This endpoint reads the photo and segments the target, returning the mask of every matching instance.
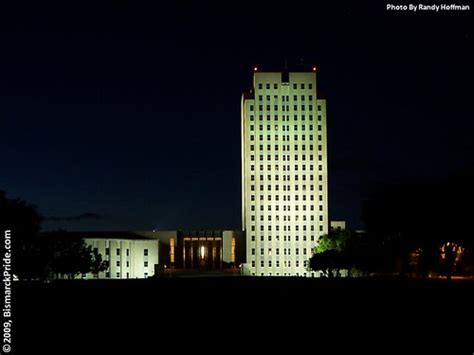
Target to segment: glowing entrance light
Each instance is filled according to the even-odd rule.
[[[201,253],[201,258],[203,261],[204,257],[205,250],[204,246],[201,246],[200,251],[201,251],[200,255]]]

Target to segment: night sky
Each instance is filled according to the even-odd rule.
[[[97,3],[74,2],[1,4],[0,13],[0,190],[5,190],[10,198],[20,197],[37,205],[41,214],[52,219],[44,224],[45,229],[65,228],[69,230],[119,230],[215,228],[239,229],[241,217],[240,158],[240,95],[252,85],[252,68],[256,63],[263,70],[282,69],[286,57],[291,67],[302,59],[304,63],[318,65],[318,94],[327,99],[330,200],[330,219],[346,219],[351,227],[360,228],[360,205],[370,191],[383,183],[440,179],[472,165],[474,154],[473,63],[472,2],[470,12],[416,13],[386,12],[384,1],[370,3],[330,1],[331,5],[292,1],[283,6],[275,1],[264,4],[224,1],[219,5],[203,2],[167,4],[161,2],[113,1]]]

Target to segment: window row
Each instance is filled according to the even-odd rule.
[[[116,248],[116,255],[119,256],[121,255],[121,250],[120,248]],[[110,248],[105,248],[105,255],[110,255]],[[144,256],[148,256],[148,249],[144,249]],[[129,250],[127,247],[126,252],[126,256],[129,256]],[[94,248],[94,253],[97,253],[98,255],[98,248]]]
[[[265,86],[265,89],[271,89],[273,86],[273,89],[278,89],[279,85],[278,83],[259,83],[258,85],[258,89],[263,89]],[[313,84],[311,83],[301,83],[298,85],[298,83],[293,83],[293,89],[298,89],[298,86],[302,89],[304,89],[307,87],[308,89],[312,89],[313,88]]]
[[[306,111],[306,107],[307,107],[309,111],[313,111],[313,105],[310,104],[307,106],[305,104],[301,104],[300,106],[296,105],[293,105],[293,111],[298,111],[298,110],[302,111]],[[284,112],[289,112],[290,110],[290,105],[275,105],[277,104],[273,105],[273,111],[278,111],[280,110]],[[258,105],[258,110],[260,111],[264,111],[264,107],[265,107],[265,111],[272,111],[272,105]]]
[[[274,220],[278,222],[279,220],[280,222],[280,217],[279,215],[271,214],[272,215],[267,215],[267,220],[270,221]],[[282,221],[285,222],[291,222],[291,216],[289,216],[283,215]],[[260,216],[260,221],[264,221],[264,217],[265,217],[262,213]],[[251,215],[251,221],[255,221],[256,217],[255,215]],[[299,220],[298,216],[295,216],[294,220],[295,222],[299,222]],[[303,217],[302,221],[305,222],[306,220],[306,215],[301,216]],[[321,214],[319,217],[319,221],[323,221],[323,217]],[[310,216],[313,217],[309,220],[312,222],[314,221],[314,216]]]
[[[294,177],[294,181],[299,181],[299,177],[301,176],[302,181],[306,181],[306,176],[308,175],[301,175],[295,174]],[[288,175],[284,174],[286,175],[281,175],[283,179],[281,180],[284,181],[291,181],[290,176],[292,175]],[[274,180],[276,181],[280,181],[280,175],[276,174],[274,176]],[[314,181],[314,175],[310,174],[312,175],[309,175],[309,181]],[[268,174],[270,175],[267,175],[267,180],[270,181],[272,180],[272,174]],[[265,181],[264,180],[264,175],[260,175],[259,177],[261,182]],[[318,175],[318,180],[320,181],[324,180],[322,175]],[[251,181],[255,181],[256,177],[256,176],[252,174],[251,177]],[[322,190],[321,187],[320,190]]]
[[[283,185],[276,183],[272,185],[270,183],[265,190],[264,185],[258,185],[258,190],[263,192],[264,191],[272,191],[272,189],[275,191],[280,191],[280,188],[282,188],[282,191],[291,191],[291,185]],[[251,183],[250,187],[250,191],[256,191],[256,185]],[[294,187],[294,191],[300,191],[299,187],[300,185],[295,185]],[[307,191],[314,191],[314,185],[309,185],[309,190]],[[306,190],[306,185],[301,185],[302,188],[301,191],[305,192]],[[322,185],[319,185],[319,191],[322,191]],[[296,199],[295,198],[296,202],[298,199],[297,195],[295,195]],[[303,195],[301,196],[305,196],[307,195]]]
[[[283,241],[286,242],[290,242],[292,241],[291,236],[285,236],[287,235],[283,236]],[[255,235],[251,235],[251,241],[255,243],[256,239]],[[271,242],[272,240],[272,236],[270,235],[267,236],[267,241]],[[298,236],[294,236],[296,242],[300,241],[300,237],[297,235]],[[302,236],[302,241],[307,241],[307,236],[305,235]],[[280,236],[276,234],[275,239],[278,241],[280,241]],[[260,235],[260,241],[265,241],[263,235]],[[310,237],[310,241],[314,241],[314,235],[311,235]]]
[[[265,248],[261,248],[260,251],[260,255],[265,255],[266,252],[268,256],[272,256],[273,250],[271,249],[267,249],[265,253]],[[283,248],[283,255],[291,255],[291,252],[292,248]],[[297,248],[292,249],[295,251],[295,255],[299,255],[300,250],[301,249]],[[280,255],[280,248],[275,248],[275,255]],[[308,249],[304,248],[302,249],[303,255],[307,255]],[[256,249],[252,247],[252,255],[256,255]]]
[[[258,108],[259,111],[264,111],[263,107],[265,106],[266,107],[266,111],[271,111],[271,107],[272,105],[265,105],[260,104],[259,103]],[[295,105],[293,105],[293,109],[294,111],[298,111],[298,107],[300,107],[301,112],[306,110],[306,105],[304,104],[299,105],[301,106]],[[291,106],[289,105],[282,105],[281,108],[282,111],[290,111],[289,107]],[[278,111],[280,106],[281,105],[273,105],[273,111]],[[311,105],[308,105],[308,109],[309,111],[313,111],[313,105],[309,104]],[[250,111],[255,111],[255,105],[250,105]],[[317,110],[321,112],[322,108],[321,105],[317,105]]]
[[[279,197],[281,196],[283,197],[283,201],[291,201],[291,195],[286,195],[274,194],[273,196],[275,197],[275,201],[279,201]],[[308,195],[310,201],[314,201],[315,199],[314,195]],[[294,195],[294,201],[299,201],[299,195]],[[264,193],[258,196],[260,196],[260,201],[264,201]],[[267,195],[267,201],[271,201],[272,199],[272,195]],[[300,200],[305,201],[307,200],[306,195],[301,195],[302,199]],[[319,194],[318,199],[319,201],[323,201],[323,196]],[[255,201],[255,195],[251,194],[253,195],[250,195],[251,199],[251,201]],[[298,211],[298,205],[295,205],[295,211]]]
[[[291,232],[291,227],[289,226],[283,226],[283,232]],[[250,231],[255,232],[255,225],[252,224],[250,227]],[[262,223],[260,226],[260,231],[263,232],[265,231],[264,225]],[[278,225],[275,226],[275,231],[278,232],[280,231],[280,226]],[[267,228],[270,233],[272,231],[272,227],[271,225],[267,225]],[[324,228],[323,228],[322,224],[320,227],[319,225],[319,231],[322,232]],[[303,232],[306,232],[306,226],[303,226]],[[314,231],[314,226],[311,226],[311,231]],[[296,232],[299,232],[299,228],[295,229]]]
[[[281,135],[283,141],[290,141],[290,135]],[[260,141],[263,141],[264,139],[264,135],[262,134],[261,133],[258,137]],[[250,141],[255,141],[255,136],[252,134],[250,134]],[[267,141],[271,141],[272,139],[270,134],[268,134],[267,137]],[[274,141],[278,141],[278,137],[279,137],[276,133],[274,136]],[[318,135],[317,138],[318,141],[322,141],[322,135]],[[305,146],[304,143],[302,146],[302,150],[305,150]],[[311,144],[309,150],[313,150],[313,146]],[[309,140],[311,141],[314,139],[311,136]],[[294,149],[297,150],[297,148]]]
[[[283,231],[286,232],[286,231],[291,232],[291,226],[288,226],[284,225],[283,227]],[[275,231],[279,232],[280,231],[280,227],[279,225],[275,225]],[[250,229],[253,233],[255,230],[255,225],[252,224]],[[264,231],[264,226],[262,223],[260,226],[260,231]],[[272,225],[267,225],[268,229],[268,231],[272,231]],[[321,224],[319,227],[319,231],[323,232],[323,227]],[[314,227],[312,224],[310,227],[311,232],[312,231],[314,231]],[[295,231],[299,232],[299,230],[298,226],[295,226]],[[305,224],[303,227],[303,231],[307,231]]]
[[[281,165],[282,167],[282,171],[298,171],[298,164],[295,164],[293,169],[290,168],[290,165]],[[279,171],[281,166],[277,164],[276,163],[274,167],[275,171]],[[301,169],[303,172],[307,171],[306,166],[305,164],[301,165]],[[268,164],[270,165],[267,165],[267,171],[272,171],[272,165]],[[255,171],[255,165],[251,164],[250,169],[251,171]],[[259,171],[264,171],[264,165],[260,165],[260,167]],[[310,167],[309,171],[314,171],[313,165],[310,165]],[[319,165],[318,168],[319,171],[322,171],[322,165]],[[277,160],[279,159],[274,159]]]
[[[283,122],[286,121],[290,121],[290,116],[288,115],[284,115],[274,114],[273,117],[274,121],[279,121],[279,117]],[[299,114],[294,114],[293,119],[294,121],[298,121]],[[307,119],[306,118],[305,114],[301,114],[301,121],[305,121]],[[271,115],[267,113],[266,118],[267,121],[271,121]],[[250,121],[255,121],[255,117],[254,115],[250,115]],[[263,121],[263,114],[259,114],[259,121]],[[313,121],[313,115],[309,113],[309,121]],[[322,115],[318,114],[318,121],[322,121]]]
[[[278,125],[274,125],[274,131],[278,131],[280,127],[283,131],[290,131],[290,126],[288,125],[281,125],[283,126]],[[298,131],[300,128],[301,132],[306,130],[306,126],[304,124],[300,126],[295,124],[293,130],[294,131]],[[251,131],[255,131],[255,126],[251,124],[249,127],[250,132]],[[267,131],[271,131],[272,129],[271,125],[267,125],[266,129]],[[263,125],[259,125],[259,131],[263,131],[264,130],[264,126]],[[313,131],[313,125],[309,125],[308,127],[308,131]],[[322,126],[318,124],[317,129],[318,131],[322,131]],[[297,137],[295,134],[295,139],[297,139]]]
[[[299,97],[301,101],[305,101],[307,96],[309,102],[313,100],[313,95],[307,95],[309,96],[303,95],[299,96],[297,95],[293,95],[293,101],[298,101]],[[280,97],[283,102],[289,102],[290,95],[273,95],[273,100],[277,102]],[[272,95],[265,95],[265,97],[266,101],[270,101],[272,99]],[[258,98],[259,102],[264,100],[264,95],[259,95]]]
[[[121,266],[121,264],[119,260],[116,261],[116,266],[119,267]],[[149,265],[148,261],[144,261],[144,267],[148,267],[148,263]],[[124,266],[129,267],[129,261],[126,261],[126,265]]]
[[[282,265],[285,267],[291,268],[291,260],[286,260],[282,262]],[[267,263],[268,267],[273,267],[272,260],[268,260]],[[261,267],[265,267],[265,260],[261,260],[260,263],[260,265]],[[295,267],[300,267],[300,263],[299,260],[296,260],[295,263]],[[280,267],[280,262],[278,259],[275,263],[275,267]],[[254,266],[255,268],[255,260],[252,260],[251,264],[253,268]],[[306,268],[306,259],[302,265],[304,265]]]
[[[279,205],[275,205],[273,207],[277,213],[278,212],[280,211],[280,207]],[[265,207],[264,205],[260,205],[260,211],[264,213]],[[250,205],[250,211],[255,211],[255,205]],[[267,210],[272,212],[272,205],[267,205]],[[295,221],[297,221],[299,220],[299,216],[297,213],[295,216]],[[306,214],[302,214],[303,221],[306,221]],[[319,205],[319,211],[322,211],[323,209],[323,205]],[[311,215],[311,219],[309,220],[313,221],[313,215]],[[279,214],[276,214],[276,216],[279,216]],[[284,221],[286,220],[284,219],[283,219]],[[285,207],[287,206],[282,206]],[[286,207],[285,210],[286,212]]]
[[[284,236],[283,239],[284,242],[290,242],[292,241],[291,236]],[[255,243],[256,239],[255,235],[252,235],[251,237],[251,241]],[[302,241],[308,241],[306,235],[303,235],[302,237]],[[272,236],[267,236],[267,241],[271,242],[272,240]],[[262,234],[260,237],[260,241],[262,242],[265,241],[264,237]],[[311,235],[310,237],[310,241],[314,241],[314,235]],[[280,237],[278,235],[274,238],[278,241],[280,241]],[[295,236],[295,241],[299,241],[299,236]]]
[[[275,211],[279,212],[280,210],[280,206],[277,204],[274,205]],[[285,211],[288,209],[289,212],[290,210],[289,206],[283,205],[284,211]],[[270,212],[272,209],[272,205],[268,203],[267,207]],[[251,211],[255,211],[255,205],[253,204],[250,206],[251,210]],[[323,210],[323,206],[321,205],[319,205],[319,211],[322,212]],[[260,211],[263,211],[264,209],[264,205],[260,205]]]

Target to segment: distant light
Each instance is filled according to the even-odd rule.
[[[318,67],[314,66],[312,67],[312,71],[316,72],[317,68]]]
[[[258,67],[256,66],[252,69],[254,69],[254,71],[258,71]]]

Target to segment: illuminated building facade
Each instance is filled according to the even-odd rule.
[[[129,231],[97,232],[92,231],[80,232],[70,232],[62,236],[77,240],[81,239],[95,252],[101,255],[102,259],[108,262],[108,269],[96,275],[89,273],[77,276],[76,278],[87,279],[99,278],[104,279],[139,279],[157,276],[168,268],[179,271],[200,271],[227,270],[238,271],[239,266],[245,261],[245,237],[242,231],[228,230],[193,230],[189,231],[173,230]],[[45,233],[45,238],[51,238],[51,234]],[[59,278],[66,277],[66,275],[59,275]]]
[[[328,232],[328,182],[327,159],[326,101],[317,97],[316,67],[307,71],[297,72],[263,72],[254,67],[253,88],[242,95],[241,109],[242,165],[242,223],[246,236],[246,262],[243,266],[243,273],[247,275],[266,276],[274,276],[309,275],[306,264],[319,237]]]
[[[241,231],[225,230],[175,230],[169,231],[155,230],[153,231],[139,231],[135,233],[143,237],[154,239],[158,239],[160,244],[160,264],[176,269],[185,270],[205,271],[210,270],[220,270],[232,268],[238,268],[245,258],[245,237]]]
[[[141,279],[151,277],[155,275],[156,266],[159,262],[159,240],[146,238],[133,232],[119,232],[71,232],[66,235],[70,238],[78,238],[83,239],[86,245],[91,246],[92,250],[101,255],[102,259],[108,262],[109,268],[95,276],[91,273],[80,275],[75,278],[90,279],[94,278],[107,279]]]

